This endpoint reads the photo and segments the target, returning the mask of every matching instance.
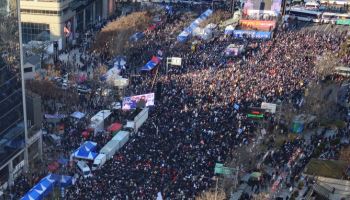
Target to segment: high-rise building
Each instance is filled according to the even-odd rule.
[[[29,170],[29,164],[28,160],[33,160],[41,156],[41,141],[42,143],[40,128],[31,125],[27,127],[25,95],[23,76],[23,70],[21,62],[21,52],[22,46],[20,40],[19,14],[17,7],[19,0],[8,0],[5,4],[1,4],[0,25],[0,112],[0,195],[3,190],[12,185],[15,178],[24,170]]]
[[[115,0],[20,0],[21,4],[21,16],[23,35],[23,42],[27,43],[31,41],[57,41],[64,46],[68,43],[73,41],[78,37],[79,33],[83,33],[89,26],[97,23],[101,20],[106,18],[114,12],[115,6]]]

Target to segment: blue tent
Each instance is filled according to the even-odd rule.
[[[87,150],[83,147],[81,147],[77,149],[73,154],[74,157],[83,159],[94,160],[94,159],[97,155],[98,154],[90,151],[85,151]]]
[[[87,141],[77,149],[72,155],[73,156],[77,158],[92,160],[97,156],[97,153],[91,152],[94,151],[96,149],[97,143],[95,142],[89,141]]]
[[[58,159],[58,162],[63,165],[66,165],[67,164],[69,160],[68,159],[61,157],[63,158]]]
[[[54,180],[47,179],[46,176],[45,178],[41,180],[38,184],[34,186],[34,190],[39,191],[40,191],[40,193],[44,196],[45,196],[51,192],[53,188]]]
[[[49,177],[51,176],[49,175],[44,178],[31,189],[26,195],[21,198],[21,200],[40,200],[42,199],[52,191],[55,180]]]
[[[116,68],[120,69],[125,68],[126,63],[126,59],[125,56],[118,56],[113,59],[114,62],[113,67]]]
[[[34,190],[36,189],[31,189],[30,191],[25,194],[26,195],[22,197],[21,200],[41,200],[42,198],[42,196],[39,191]]]
[[[180,42],[185,42],[188,38],[190,35],[191,34],[186,31],[182,31],[184,32],[180,33],[180,35],[178,35],[177,40]]]
[[[59,182],[62,187],[66,187],[72,185],[72,176],[70,176],[60,175],[60,179]]]
[[[180,35],[178,35],[177,40],[180,42],[185,42],[191,35],[194,29],[198,27],[200,23],[207,19],[213,12],[210,8],[203,13],[186,28],[185,28],[183,32],[180,33]]]
[[[144,33],[140,32],[138,32],[134,34],[128,39],[131,41],[135,42],[143,38],[144,38],[145,34],[144,36]]]
[[[84,147],[86,151],[94,151],[96,149],[97,143],[95,142],[90,141],[86,141],[81,147]]]

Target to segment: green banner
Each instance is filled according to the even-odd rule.
[[[214,170],[214,173],[217,174],[231,175],[232,173],[232,169],[227,167],[224,167],[222,163],[216,163]]]
[[[262,114],[257,114],[259,115],[253,114],[248,114],[247,117],[252,118],[262,118],[265,116]]]
[[[350,25],[350,19],[338,19],[336,22],[337,25]]]

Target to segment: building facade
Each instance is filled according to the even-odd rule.
[[[29,169],[29,164],[28,160],[34,161],[34,158],[40,158],[41,154],[41,145],[42,139],[40,131],[32,129],[31,126],[27,130],[26,109],[23,75],[23,70],[21,62],[21,54],[20,30],[18,12],[17,7],[19,0],[8,0],[5,9],[0,9],[3,11],[0,15],[0,96],[0,196],[7,187],[12,185],[14,180],[20,173]]]
[[[76,37],[91,25],[98,23],[100,20],[105,19],[110,15],[114,13],[115,5],[115,0],[20,0],[21,4],[21,17],[23,33],[23,43],[27,43],[30,41],[59,41],[63,47],[70,42],[73,42]]]

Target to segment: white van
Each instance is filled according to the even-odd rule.
[[[78,161],[77,164],[77,168],[80,174],[85,178],[90,177],[92,176],[91,171],[88,165],[83,161]]]
[[[104,154],[99,154],[94,160],[92,167],[92,169],[93,171],[97,169],[101,168],[102,165],[104,165],[107,159],[106,160],[106,155]]]

